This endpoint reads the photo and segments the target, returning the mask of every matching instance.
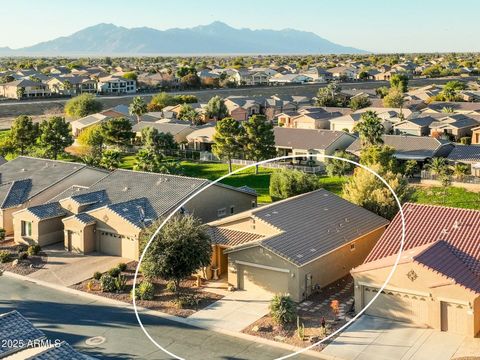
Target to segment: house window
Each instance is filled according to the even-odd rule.
[[[32,223],[28,221],[23,221],[22,219],[21,224],[21,235],[24,236],[31,237],[32,235]]]
[[[258,205],[257,204],[255,200],[252,200],[251,204],[253,209],[254,208]]]
[[[235,210],[234,211],[235,207],[233,206],[234,205],[230,206],[230,213],[231,215],[234,214]]]
[[[221,208],[223,209],[218,209],[217,212],[217,217],[222,217],[226,216],[226,208]]]
[[[350,246],[350,251],[355,251],[356,245],[355,247],[355,243],[351,243]]]

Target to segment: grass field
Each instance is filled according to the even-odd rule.
[[[411,201],[414,202],[424,204],[437,205],[461,208],[474,209],[480,209],[480,193],[467,191],[466,189],[457,187],[450,187],[446,189],[442,187],[417,187]]]

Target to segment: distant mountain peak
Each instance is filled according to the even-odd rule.
[[[192,54],[316,54],[327,53],[365,53],[365,51],[333,43],[311,32],[302,31],[293,29],[277,30],[265,30],[237,29],[221,21],[215,21],[209,24],[190,28],[161,30],[146,27],[126,28],[110,23],[101,23],[93,25],[72,34],[24,48],[15,50],[7,48],[0,48],[1,54],[22,55],[113,55],[117,54],[126,55],[142,55],[165,54],[173,55]]]

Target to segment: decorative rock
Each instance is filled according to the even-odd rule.
[[[274,337],[275,342],[276,341],[283,342],[285,341],[285,337],[279,336],[278,335]]]
[[[19,260],[17,259],[16,259],[12,261],[12,266],[15,267],[19,264]]]
[[[259,330],[259,326],[255,325],[252,329],[252,332],[258,332]]]

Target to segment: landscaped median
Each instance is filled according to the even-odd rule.
[[[197,280],[193,278],[186,279],[180,283],[181,289],[175,289],[173,283],[158,278],[147,281],[140,272],[137,281],[136,290],[137,304],[142,307],[185,318],[221,299],[223,296],[205,291],[202,287],[197,286]],[[97,272],[92,275],[92,277],[70,287],[85,292],[131,304],[132,302],[132,292],[134,275],[136,267],[138,263],[134,261],[127,264],[121,264],[102,274]]]

